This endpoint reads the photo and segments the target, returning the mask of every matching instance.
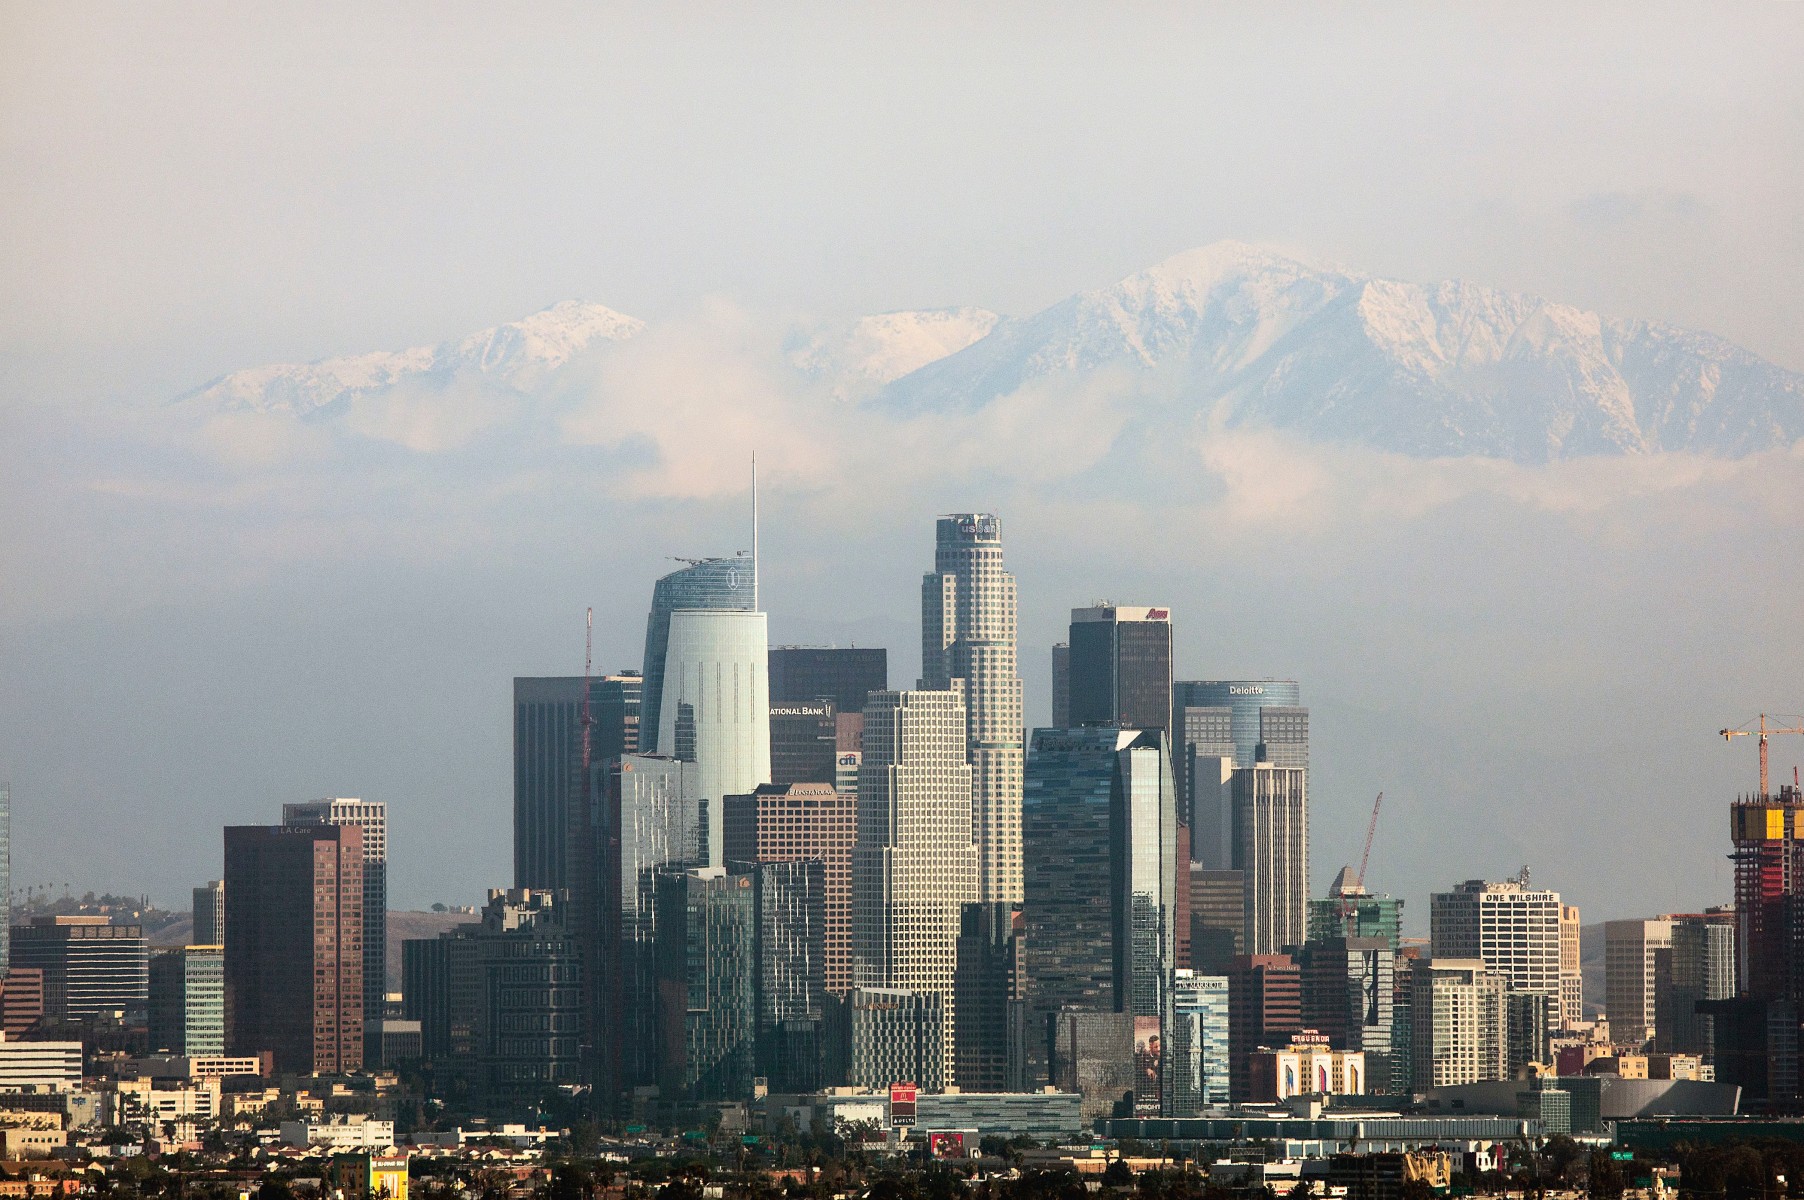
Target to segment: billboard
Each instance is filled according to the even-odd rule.
[[[890,1108],[892,1125],[896,1127],[906,1127],[915,1125],[918,1088],[916,1084],[897,1082],[890,1085]]]
[[[1156,1016],[1134,1016],[1134,1065],[1135,1069],[1134,1116],[1158,1116],[1160,1112],[1162,1068],[1162,1056],[1161,1019]]]
[[[928,1147],[931,1156],[938,1159],[960,1159],[969,1157],[963,1132],[937,1132],[929,1134]]]

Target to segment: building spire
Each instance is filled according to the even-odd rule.
[[[758,481],[755,449],[751,454],[752,500],[752,552],[753,562],[752,591],[752,611],[759,611],[758,577],[759,565],[758,557],[759,551],[759,526]]]

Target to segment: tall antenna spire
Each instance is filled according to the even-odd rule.
[[[752,544],[753,567],[752,588],[753,611],[759,611],[758,573],[759,569],[759,515],[758,480],[755,449],[751,454],[753,535]]]

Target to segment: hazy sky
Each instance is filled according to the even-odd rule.
[[[1316,885],[1356,852],[1373,792],[1391,793],[1374,869],[1425,918],[1427,888],[1528,863],[1597,917],[1726,900],[1724,800],[1752,778],[1753,750],[1709,735],[1762,709],[1800,711],[1804,459],[1794,450],[1731,466],[1674,459],[1519,468],[1472,462],[1414,464],[1247,435],[1145,471],[1118,467],[1133,426],[1111,397],[1034,398],[989,422],[925,425],[882,447],[786,394],[766,362],[786,322],[961,303],[1021,314],[1217,238],[1269,241],[1405,279],[1457,277],[1712,331],[1804,370],[1804,4],[1636,5],[900,6],[0,5],[0,771],[14,779],[14,882],[147,891],[170,903],[219,870],[219,825],[275,819],[282,801],[345,793],[392,802],[396,902],[467,901],[508,880],[508,678],[579,668],[582,607],[596,605],[604,666],[636,665],[650,585],[670,556],[743,545],[738,459],[751,443],[770,448],[767,599],[777,637],[887,641],[904,684],[919,654],[913,614],[936,511],[998,509],[1019,576],[1030,721],[1045,718],[1045,654],[1066,609],[1100,595],[1173,604],[1186,675],[1298,675],[1316,715]],[[433,455],[268,422],[200,432],[172,417],[167,399],[239,366],[427,343],[516,317],[579,296],[653,321],[655,334],[590,415],[610,434],[547,445],[494,438]]]

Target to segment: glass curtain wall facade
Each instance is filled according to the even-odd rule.
[[[655,582],[648,620],[643,663],[642,711],[645,716],[639,749],[647,753],[672,754],[660,721],[664,704],[664,687],[672,615],[679,610],[753,611],[756,601],[754,585],[756,564],[751,555],[742,553],[730,558],[699,559]]]
[[[700,860],[711,866],[723,865],[723,796],[747,793],[771,779],[766,614],[748,611],[680,610],[669,614],[665,673],[662,679],[659,745],[669,756],[694,764],[694,798],[702,805]]]
[[[1229,1057],[1229,984],[1226,976],[1204,975],[1182,969],[1175,971],[1172,990],[1172,1012],[1165,1049],[1166,1062],[1164,1115],[1176,1117],[1196,1116],[1206,1109],[1227,1104],[1230,1098]]]
[[[572,886],[568,877],[571,821],[579,819],[583,684],[582,677],[517,677],[514,681],[514,876],[516,888],[556,890]],[[636,672],[590,679],[591,763],[598,766],[639,749],[642,681]]]
[[[1172,711],[1172,630],[1169,608],[1107,604],[1072,610],[1068,646],[1069,726],[1103,725],[1144,730],[1168,728]]]
[[[1306,767],[1308,762],[1307,709],[1302,707],[1298,681],[1268,679],[1223,681],[1177,681],[1173,686],[1174,728],[1187,728],[1183,716],[1184,709],[1226,710],[1236,767],[1252,766],[1256,761],[1257,746],[1265,739],[1269,757],[1276,765]],[[1275,710],[1268,726],[1261,714],[1267,708]]]
[[[697,1102],[745,1100],[751,1095],[756,1045],[756,973],[753,962],[756,915],[752,875],[727,875],[720,867],[659,873],[656,890],[659,924],[656,948],[658,1046],[661,1052],[659,1083],[664,1096]]]
[[[838,712],[860,713],[870,692],[888,690],[887,650],[882,648],[777,646],[771,648],[769,658],[771,698],[773,704],[802,703],[823,698],[831,700]]]

